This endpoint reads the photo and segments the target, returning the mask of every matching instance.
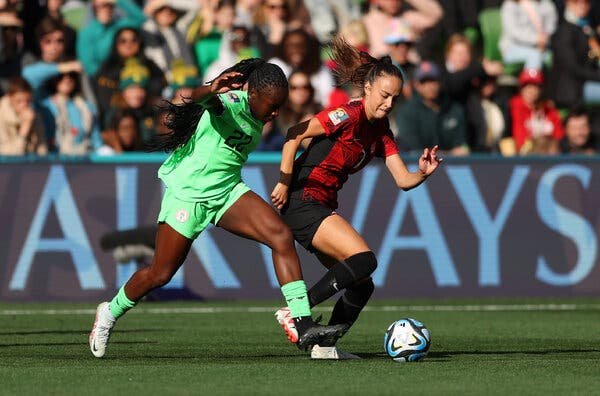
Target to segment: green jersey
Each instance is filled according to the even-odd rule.
[[[228,193],[241,181],[241,170],[249,155],[256,147],[260,141],[263,127],[263,122],[253,117],[250,111],[247,92],[243,91],[231,91],[217,96],[223,104],[224,111],[219,115],[214,115],[208,111],[204,112],[199,121],[194,134],[185,146],[173,152],[158,170],[158,174],[174,196],[183,201],[206,201],[215,199]],[[180,155],[182,150],[189,150],[185,156]]]

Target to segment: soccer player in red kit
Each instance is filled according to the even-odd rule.
[[[315,306],[341,290],[346,290],[333,309],[330,324],[346,324],[348,329],[355,321],[372,294],[374,286],[371,276],[377,265],[376,257],[364,240],[352,226],[334,210],[338,207],[337,194],[350,174],[360,171],[373,157],[381,157],[399,188],[407,191],[417,186],[436,170],[441,161],[437,156],[438,147],[425,148],[419,160],[419,169],[410,173],[400,157],[387,118],[396,100],[401,94],[403,79],[402,72],[394,65],[388,56],[378,59],[356,49],[339,37],[332,41],[332,55],[339,84],[350,83],[363,90],[363,96],[334,110],[320,112],[310,120],[289,128],[282,154],[280,179],[271,195],[273,204],[280,209],[282,218],[291,229],[297,241],[316,256],[329,271],[308,292],[311,307]],[[311,357],[317,359],[334,359],[357,358],[357,356],[338,350],[335,346],[337,338],[313,347]],[[290,339],[294,338],[296,330],[286,307],[276,311],[276,317]],[[296,152],[302,141],[308,138],[312,139],[308,149],[295,161]]]

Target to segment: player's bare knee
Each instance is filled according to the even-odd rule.
[[[292,233],[288,227],[283,224],[280,226],[273,227],[273,229],[269,234],[269,245],[274,251],[281,252],[291,249],[294,249],[294,241]]]
[[[152,271],[150,274],[153,287],[159,287],[163,286],[168,283],[171,279],[173,275],[174,274],[170,271],[160,270],[156,271]]]

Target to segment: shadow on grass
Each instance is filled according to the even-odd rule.
[[[44,330],[22,331],[18,331],[0,332],[0,336],[34,335],[50,335],[57,334],[55,335],[66,334],[88,334],[90,331],[89,327],[88,329],[74,330]],[[150,329],[119,329],[119,333],[130,333],[153,332],[160,332],[169,331],[172,329],[156,328]]]
[[[0,348],[19,347],[28,347],[35,346],[33,347],[46,346],[68,346],[75,345],[77,346],[86,345],[86,341],[83,342],[50,342],[28,343],[1,344],[0,343]],[[110,344],[157,344],[159,341],[114,341]]]
[[[541,350],[537,351],[517,350],[489,351],[480,351],[476,350],[470,351],[431,351],[427,356],[427,360],[435,359],[444,360],[450,359],[455,356],[468,355],[534,355],[534,356],[539,355],[570,354],[577,354],[600,353],[600,349],[558,349],[556,350]],[[357,353],[362,359],[372,359],[389,358],[384,352],[378,352],[376,353]]]

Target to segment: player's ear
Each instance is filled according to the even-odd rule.
[[[256,100],[258,95],[257,91],[255,89],[252,89],[248,90],[248,98],[254,100]]]
[[[365,94],[370,94],[372,89],[372,86],[370,82],[368,81],[366,81],[364,85],[364,90]]]

